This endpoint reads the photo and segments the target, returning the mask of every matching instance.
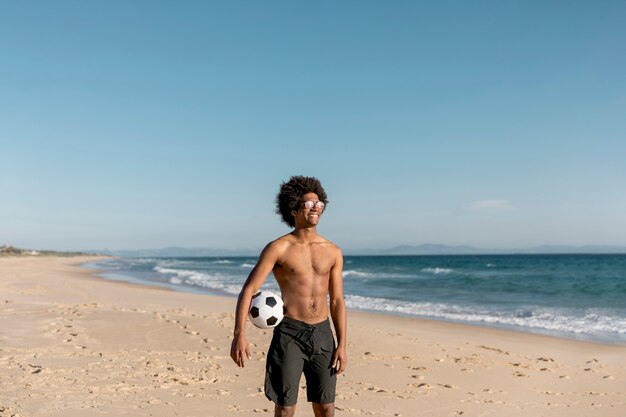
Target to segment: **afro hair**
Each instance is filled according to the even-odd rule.
[[[281,184],[279,192],[276,198],[276,213],[281,216],[283,222],[291,227],[295,227],[295,221],[291,211],[297,211],[300,206],[300,200],[303,195],[309,193],[315,193],[324,204],[328,204],[327,196],[319,180],[313,177],[299,176],[292,176],[288,181]]]

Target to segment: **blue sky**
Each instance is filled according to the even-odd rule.
[[[60,249],[125,249],[170,247],[257,248],[288,230],[272,211],[279,183],[298,173],[321,178],[331,200],[318,231],[347,249],[384,248],[400,244],[438,243],[503,249],[546,244],[626,244],[626,31],[624,2],[489,1],[385,2],[253,2],[63,1],[2,3],[0,21],[0,242],[26,247]]]

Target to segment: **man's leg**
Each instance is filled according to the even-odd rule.
[[[333,417],[335,408],[334,403],[328,403],[324,404],[316,403],[312,403],[312,405],[315,417]]]
[[[275,407],[275,413],[274,417],[293,417],[295,414],[296,405],[290,406],[281,406],[276,404]]]

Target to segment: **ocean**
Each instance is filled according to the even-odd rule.
[[[455,256],[344,256],[344,291],[348,308],[387,314],[417,317],[510,329],[518,331],[608,343],[626,343],[626,255],[489,255]],[[253,257],[205,258],[112,258],[90,265],[102,269],[102,277],[142,284],[164,286],[176,290],[236,297],[256,261]],[[279,292],[275,279],[271,274],[262,288]]]

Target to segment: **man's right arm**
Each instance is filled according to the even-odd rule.
[[[264,282],[278,260],[279,252],[277,246],[277,242],[272,242],[265,247],[261,253],[257,263],[249,275],[239,295],[236,308],[234,333],[231,348],[231,357],[236,364],[240,367],[244,367],[245,358],[251,359],[249,347],[245,334],[245,326],[252,297],[258,290]]]

